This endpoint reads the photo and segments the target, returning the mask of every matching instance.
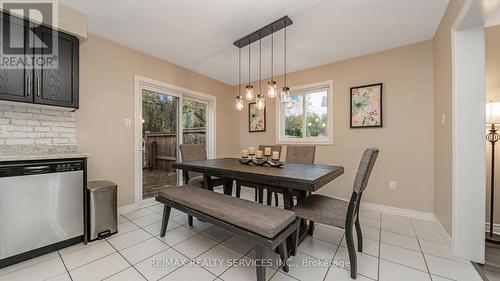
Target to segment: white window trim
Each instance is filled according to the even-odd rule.
[[[334,133],[335,135],[334,126],[334,87],[333,80],[328,80],[326,81],[318,82],[309,84],[292,87],[291,86],[290,91],[298,91],[305,90],[313,88],[328,88],[327,95],[327,137],[306,138],[298,139],[287,138],[281,135],[282,128],[280,124],[282,123],[283,115],[281,111],[281,103],[278,98],[276,105],[276,144],[304,144],[327,145],[334,145]]]

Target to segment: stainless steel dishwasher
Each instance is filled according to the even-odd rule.
[[[37,162],[19,162],[13,163],[5,162],[0,165],[0,268],[7,265],[63,247],[80,241],[84,233],[84,194],[85,164],[84,160],[48,160]],[[76,242],[70,243],[71,239]]]

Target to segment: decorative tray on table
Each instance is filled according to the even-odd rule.
[[[248,165],[253,164],[258,166],[262,166],[269,165],[270,167],[279,168],[283,166],[284,164],[283,162],[268,160],[258,159],[243,158],[239,159],[239,161],[241,164]]]

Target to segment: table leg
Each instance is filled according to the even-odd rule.
[[[232,195],[233,184],[233,180],[232,179],[224,178],[224,184],[223,188],[224,194],[228,195]]]
[[[188,183],[189,177],[188,170],[184,169],[182,171],[183,183],[186,184]]]
[[[213,183],[211,177],[212,176],[210,176],[205,173],[203,174],[205,185],[205,186],[208,190],[213,191]]]

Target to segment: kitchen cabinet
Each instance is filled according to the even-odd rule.
[[[20,36],[6,36],[0,38],[3,48],[9,48],[13,46],[23,46],[23,48],[16,48],[17,51],[24,50],[24,54],[15,55],[25,55],[27,64],[21,68],[13,68],[0,65],[0,100],[15,101],[72,108],[78,108],[79,104],[79,42],[78,38],[60,31],[56,32],[47,26],[39,26],[31,29],[27,21],[11,17],[5,14],[1,14],[3,23],[10,21],[10,25],[2,24],[3,28],[22,28],[22,31],[12,32],[10,34],[24,34]],[[37,63],[37,67],[30,67],[33,61],[43,61],[51,58],[56,65],[51,67],[47,63],[43,64]],[[55,49],[55,56],[51,56],[50,50],[46,48],[40,48],[44,45]],[[53,45],[55,41],[57,48]],[[4,37],[14,37],[13,39]]]

